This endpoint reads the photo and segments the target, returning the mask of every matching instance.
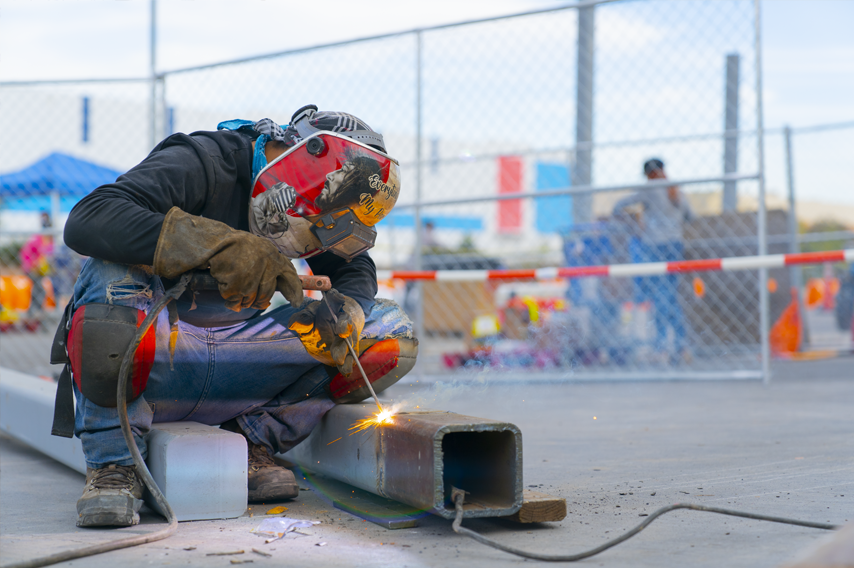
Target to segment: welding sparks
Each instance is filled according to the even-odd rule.
[[[386,408],[365,419],[357,421],[349,429],[352,435],[358,432],[384,425],[389,425],[394,424],[395,409],[390,409]]]

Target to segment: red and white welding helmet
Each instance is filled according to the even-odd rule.
[[[400,188],[399,162],[373,146],[384,147],[381,135],[369,130],[353,130],[342,133],[317,129],[308,124],[313,111],[301,115],[297,114],[290,126],[296,127],[302,139],[261,170],[254,181],[249,215],[250,229],[253,233],[270,238],[283,254],[291,258],[306,258],[324,251],[330,251],[348,260],[374,246],[376,235],[375,225],[389,213],[396,203]]]

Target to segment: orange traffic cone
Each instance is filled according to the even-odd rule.
[[[792,296],[792,300],[772,327],[770,331],[770,346],[771,352],[775,355],[790,355],[795,353],[799,350],[802,336],[802,325],[799,312],[797,290],[793,287],[791,291]]]

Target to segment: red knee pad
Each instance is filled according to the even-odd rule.
[[[375,392],[379,393],[395,383],[413,368],[417,357],[418,349],[418,343],[416,339],[392,338],[374,342],[360,355],[359,360]],[[348,377],[338,372],[332,379],[328,388],[329,394],[333,401],[339,404],[360,402],[371,395],[358,368],[355,364],[352,372]],[[371,343],[371,340],[362,340],[362,343]]]
[[[119,370],[125,354],[146,314],[142,311],[134,308],[105,304],[88,304],[80,307],[74,313],[67,343],[67,348],[74,381],[83,396],[101,407],[116,407]],[[130,403],[144,392],[153,363],[156,349],[155,325],[152,325],[145,334],[135,353],[127,386],[127,399]]]

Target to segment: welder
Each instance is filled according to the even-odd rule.
[[[268,502],[297,497],[299,489],[292,472],[271,459],[302,441],[334,404],[359,401],[370,395],[346,342],[350,340],[374,390],[380,393],[412,368],[418,351],[410,320],[393,301],[377,299],[376,267],[367,252],[374,244],[377,224],[394,206],[400,191],[399,164],[387,152],[382,135],[354,116],[309,105],[296,111],[288,125],[280,126],[270,119],[220,122],[216,131],[169,135],[139,165],[85,197],[72,209],[64,231],[66,245],[89,258],[78,278],[51,353],[52,362],[67,363],[59,381],[53,434],[80,437],[87,465],[86,486],[77,504],[78,526],[127,526],[138,523],[143,488],[119,426],[116,397],[119,366],[146,311],[183,275],[207,271],[218,289],[191,288],[164,310],[136,349],[128,389],[128,416],[137,445],[146,456],[145,436],[152,423],[189,420],[217,426],[245,436],[248,447],[248,499]],[[329,276],[333,288],[323,302],[305,298],[293,259],[305,259],[313,274]],[[277,289],[288,303],[268,310]]]

